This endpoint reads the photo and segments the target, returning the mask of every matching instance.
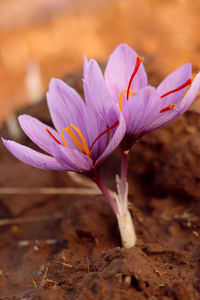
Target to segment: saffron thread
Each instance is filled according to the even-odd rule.
[[[170,91],[166,93],[159,97],[162,98],[163,98],[167,96],[180,90],[186,87],[192,83],[192,81],[193,80],[189,79],[187,81],[177,88]]]
[[[129,92],[131,85],[132,82],[135,76],[138,71],[140,65],[144,59],[145,58],[141,58],[138,56],[137,55],[135,67],[133,72],[130,78],[127,90],[127,101],[129,98]]]
[[[128,88],[126,89],[120,94],[119,101],[119,106],[121,113],[123,108],[122,107],[123,97],[126,92],[127,92]],[[131,88],[130,90],[129,88],[129,98],[131,96],[132,92]]]
[[[62,129],[61,134],[61,138],[63,142],[63,143],[67,148],[68,146],[64,138],[64,131],[66,131],[69,135],[72,140],[80,152],[84,153],[85,154],[89,157],[90,157],[90,152],[86,141],[84,136],[80,130],[80,129],[75,126],[76,125],[71,124],[69,125],[73,128],[67,127]],[[72,128],[78,133],[81,140],[80,142],[79,138],[76,135],[72,129]]]
[[[107,129],[97,136],[97,138],[95,138],[95,139],[91,145],[89,151],[91,151],[94,145],[97,141],[99,139],[106,133],[110,131],[112,129],[119,124],[119,123],[118,119],[113,125],[107,128]]]
[[[80,129],[75,126],[76,125],[70,124],[71,127],[75,130],[76,130],[80,137],[82,142],[82,146],[86,155],[89,157],[90,157],[90,151],[87,144],[86,140],[83,134],[80,130]]]
[[[172,105],[166,107],[160,110],[160,113],[162,113],[173,109],[175,105],[176,104],[172,104]]]
[[[48,133],[57,143],[61,145],[61,144],[56,137],[52,134],[48,128],[45,128]]]

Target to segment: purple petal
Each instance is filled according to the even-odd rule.
[[[108,113],[108,115],[110,118],[109,126],[113,125],[117,120],[119,121],[119,125],[116,126],[110,133],[110,139],[106,149],[96,162],[96,166],[98,165],[110,155],[118,146],[122,140],[124,136],[126,130],[126,126],[124,118],[117,105],[116,105],[112,107]]]
[[[86,121],[86,128],[88,135],[88,146],[90,147],[95,139],[105,130],[107,125],[105,121],[102,118],[101,120],[100,116],[90,107],[87,108],[88,117]],[[94,145],[91,152],[92,159],[95,160],[99,157],[104,150],[105,150],[107,142],[107,136],[105,135],[98,140],[97,141]]]
[[[54,170],[65,171],[71,170],[65,167],[64,167],[57,162],[54,158],[40,153],[27,147],[17,143],[16,142],[2,139],[3,143],[8,150],[10,152],[18,159],[26,164],[30,165],[37,168],[44,169]]]
[[[104,119],[107,123],[107,117],[108,113],[107,113],[111,108],[112,105],[113,107],[113,100],[109,92],[104,80],[103,75],[98,65],[95,60],[91,60],[89,64],[88,75],[88,88],[90,101],[90,105],[96,110],[103,120]]]
[[[83,63],[83,86],[85,101],[89,106],[90,102],[90,98],[88,88],[88,77],[89,63],[86,57],[87,56],[84,56]]]
[[[124,44],[120,44],[114,51],[110,56],[105,70],[105,80],[111,94],[114,100],[115,101],[119,101],[120,94],[128,87],[128,84],[135,67],[137,55],[128,45]],[[141,64],[133,80],[131,87],[132,90],[137,92],[138,89],[144,88],[147,84],[147,77],[146,73],[142,64]]]
[[[92,144],[93,141],[106,126],[105,121],[101,120],[100,118],[92,108],[87,106],[79,95],[72,89],[62,81],[60,80],[53,79],[50,84],[50,89],[47,95],[48,104],[53,121],[56,127],[60,132],[63,128],[70,127],[71,123],[77,127],[81,131],[84,136],[88,146]],[[64,138],[69,148],[73,149],[77,149],[75,145],[70,137],[68,133],[64,132]],[[102,144],[97,143],[94,148],[95,154],[100,151],[105,143],[102,138]],[[77,133],[77,137],[80,138],[78,135]]]
[[[198,73],[194,79],[190,88],[182,100],[179,105],[179,115],[183,114],[189,107],[193,102],[197,96],[200,90],[200,73]]]
[[[83,61],[83,75],[84,79],[88,80],[88,71],[89,63],[86,56],[84,54]]]
[[[20,115],[18,119],[21,127],[22,129],[29,138],[39,147],[46,152],[51,154],[50,146],[52,143],[56,143],[52,137],[50,136],[46,130],[47,127],[60,143],[62,142],[60,137],[56,131],[52,128],[41,122],[37,119],[27,115]]]
[[[149,130],[154,130],[162,127],[168,124],[176,119],[186,111],[198,95],[200,88],[200,74],[199,72],[193,81],[192,84],[190,88],[182,100],[171,110],[166,112],[160,113],[160,117],[149,127]]]
[[[47,94],[47,100],[52,120],[58,132],[61,132],[62,129],[70,125],[72,123],[80,129],[82,124],[81,121],[83,117],[86,113],[86,107],[84,102],[77,92],[66,84],[61,80],[56,79],[52,79],[49,86],[49,91]]]
[[[189,79],[191,78],[192,72],[192,68],[190,63],[184,65],[177,69],[166,77],[161,83],[158,87],[157,90],[158,94],[161,96],[172,90],[173,90],[179,87],[183,84]],[[162,98],[163,102],[163,106],[160,108],[163,108],[171,105],[172,104],[176,104],[182,97],[187,89],[187,86],[179,91],[169,95]]]
[[[56,144],[52,144],[52,148],[51,150],[53,154],[53,155],[60,164],[64,167],[66,166],[70,166],[73,171],[83,173],[90,171],[92,168],[93,170],[93,163],[92,159],[87,156],[79,151],[64,147],[60,145]]]
[[[86,103],[88,106],[88,113],[89,117],[87,120],[87,127],[90,133],[89,136],[90,136],[89,145],[91,146],[93,142],[99,134],[101,134],[106,128],[106,123],[103,119],[99,117],[99,114],[95,113],[91,107],[93,107],[93,103],[91,103],[89,91],[89,84],[88,80],[89,66],[90,65],[92,61],[88,62],[87,58],[84,55],[83,70],[84,77],[83,82],[84,94]],[[99,155],[105,150],[107,141],[107,136],[103,135],[94,145],[91,152],[92,156],[92,157],[95,161]]]
[[[126,134],[133,137],[133,140],[135,140],[147,131],[148,126],[158,117],[160,110],[160,104],[161,100],[155,88],[148,86],[143,89],[139,90],[135,96],[131,96],[128,100],[124,99],[123,111],[124,117],[126,121]]]

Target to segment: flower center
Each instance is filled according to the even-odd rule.
[[[69,147],[64,138],[64,131],[68,133],[70,137],[71,138],[78,149],[78,150],[89,157],[90,157],[90,154],[95,144],[103,135],[107,133],[114,128],[119,124],[119,123],[118,119],[116,122],[101,133],[96,137],[89,148],[85,138],[83,134],[80,130],[80,129],[75,126],[76,125],[71,124],[69,125],[73,128],[67,127],[62,129],[61,134],[61,138],[64,145],[65,146],[68,148]],[[48,133],[58,144],[62,145],[58,140],[50,131],[48,128],[45,128]],[[78,139],[77,135],[74,133],[73,129],[78,133],[79,137]]]
[[[76,125],[71,124],[69,125],[73,128],[67,127],[62,129],[61,134],[61,138],[63,142],[63,143],[67,148],[68,146],[64,138],[64,131],[69,133],[70,138],[71,138],[78,149],[79,151],[85,154],[89,157],[90,157],[90,152],[85,138],[83,134],[80,129],[75,126]],[[80,138],[80,141],[79,139],[76,135],[72,129],[72,128],[77,132]]]

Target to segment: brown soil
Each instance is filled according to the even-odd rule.
[[[115,299],[138,300],[142,299],[183,300],[200,299],[200,249],[199,245],[200,223],[200,203],[198,198],[200,194],[200,138],[199,129],[200,125],[199,104],[196,103],[183,117],[166,127],[144,137],[134,148],[129,170],[130,204],[138,237],[137,246],[129,250],[120,248],[120,239],[115,217],[103,196],[57,195],[22,194],[8,195],[3,194],[2,187],[37,187],[75,187],[78,191],[78,185],[74,183],[66,173],[45,171],[32,168],[21,163],[14,158],[2,147],[0,155],[0,264],[0,299],[42,300],[83,299]],[[120,160],[119,154],[117,151],[103,166],[102,170],[106,183],[114,189],[113,178]],[[37,117],[44,122],[50,123],[46,104],[43,102],[22,111]],[[80,90],[80,74],[66,78]],[[33,146],[26,137],[22,135],[20,142]],[[0,132],[5,138],[10,136],[5,127]],[[19,219],[12,222],[13,218]]]

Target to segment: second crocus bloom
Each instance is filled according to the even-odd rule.
[[[198,74],[192,82],[191,78],[192,72],[190,63],[186,64],[176,70],[166,77],[157,88],[148,85],[147,76],[142,63],[142,59],[126,44],[120,44],[114,51],[109,58],[105,71],[104,76],[95,60],[85,61],[85,82],[88,82],[89,93],[92,95],[96,92],[96,98],[92,97],[92,106],[97,108],[102,117],[104,117],[109,106],[115,104],[123,114],[126,124],[126,133],[123,142],[124,148],[130,149],[136,140],[148,132],[164,126],[177,118],[187,110],[198,94],[200,86],[200,74]],[[101,94],[98,92],[101,90]]]
[[[191,64],[186,64],[176,70],[165,78],[157,88],[148,85],[147,76],[142,63],[143,59],[138,56],[130,47],[125,44],[120,44],[114,51],[109,58],[106,67],[104,77],[96,61],[92,59],[88,62],[85,58],[84,65],[84,88],[89,97],[90,105],[95,108],[97,112],[103,118],[107,119],[107,113],[111,107],[115,106],[123,115],[126,125],[126,131],[121,144],[122,148],[121,157],[121,177],[117,176],[116,178],[119,206],[122,212],[118,218],[119,227],[123,238],[124,236],[124,243],[130,247],[134,245],[136,241],[136,236],[133,227],[129,221],[128,202],[128,190],[127,175],[129,156],[130,151],[135,142],[146,133],[159,128],[167,124],[176,119],[188,109],[198,94],[200,87],[200,74],[198,74],[192,82],[191,77],[192,73],[191,68]],[[135,236],[130,242],[130,236]]]

